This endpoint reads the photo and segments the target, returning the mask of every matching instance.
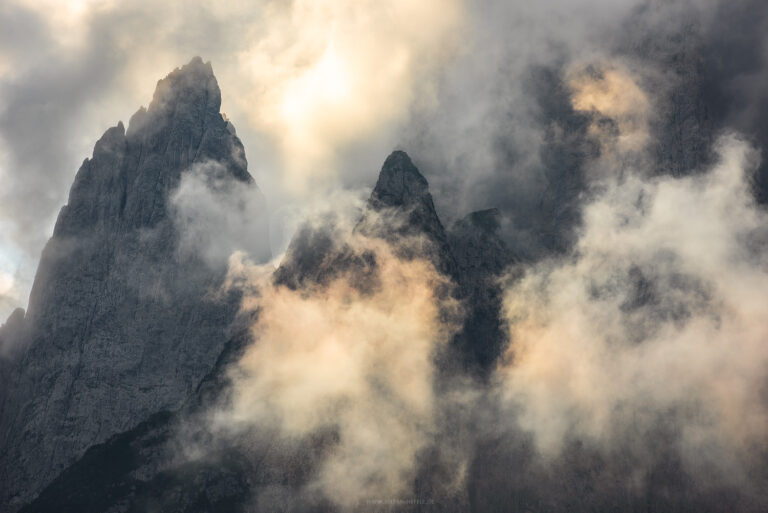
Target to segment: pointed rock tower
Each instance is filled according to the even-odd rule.
[[[457,266],[450,249],[446,233],[435,209],[427,182],[405,152],[395,150],[385,160],[374,188],[355,230],[365,236],[384,239],[404,258],[420,257],[430,259],[437,269],[451,279],[455,279],[457,275]],[[289,244],[285,257],[275,275],[275,282],[295,289],[312,284],[324,284],[341,273],[352,273],[355,282],[364,287],[376,265],[374,255],[358,254],[344,243],[339,243],[338,236],[333,226],[319,226],[315,224],[300,228]]]
[[[129,429],[159,411],[178,407],[213,366],[227,338],[227,329],[237,310],[237,298],[218,294],[224,271],[210,267],[193,253],[179,251],[180,227],[174,216],[172,196],[188,169],[212,167],[252,195],[260,194],[248,172],[243,147],[232,126],[220,113],[221,94],[210,64],[197,57],[159,82],[150,106],[135,113],[126,131],[122,123],[107,130],[77,173],[67,204],[60,212],[53,235],[43,252],[24,320],[24,352],[15,363],[0,418],[0,511],[14,511],[33,498],[38,492],[89,447]],[[252,220],[266,227],[266,218]]]
[[[420,256],[429,258],[438,270],[450,278],[456,279],[458,270],[449,246],[447,235],[436,211],[429,189],[427,181],[404,151],[394,151],[388,156],[383,165],[376,184],[369,199],[368,207],[358,228],[364,232],[383,238],[406,253],[416,253]],[[423,243],[416,248],[402,247],[403,240],[411,236],[420,237]]]

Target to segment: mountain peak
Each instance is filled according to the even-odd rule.
[[[159,80],[148,108],[141,107],[130,119],[128,131],[129,136],[136,134],[146,127],[154,125],[164,126],[168,121],[177,121],[185,124],[206,123],[220,118],[221,93],[210,62],[203,62],[200,57],[194,57],[189,63],[175,69],[164,78]]]
[[[6,366],[0,368],[0,429],[4,445],[0,449],[0,512],[11,499],[20,504],[29,500],[87,449],[159,411],[177,408],[212,368],[229,336],[225,332],[237,311],[236,297],[210,299],[222,284],[223,272],[210,266],[198,252],[186,250],[182,243],[200,232],[198,215],[183,215],[175,199],[184,178],[197,179],[198,175],[226,179],[228,189],[252,198],[259,193],[247,171],[244,147],[220,112],[220,92],[210,64],[197,57],[160,80],[149,107],[140,109],[131,118],[127,132],[121,122],[108,129],[95,145],[93,156],[83,162],[41,257],[30,296],[27,315],[16,314],[0,332],[3,338],[15,324],[23,327],[25,346],[13,368],[24,370],[11,379]],[[254,215],[250,225],[266,232],[266,217]],[[217,202],[206,212],[217,219],[227,218]]]
[[[189,63],[175,69],[158,82],[150,108],[161,103],[166,100],[166,95],[182,95],[186,94],[197,95],[201,93],[213,92],[216,96],[220,98],[220,91],[210,62],[204,62],[199,56],[195,56]]]
[[[371,196],[371,201],[378,207],[398,207],[411,205],[428,194],[428,182],[415,166],[406,152],[397,150],[392,152],[385,161],[380,172],[378,180]]]
[[[392,151],[385,161],[369,200],[368,209],[358,225],[358,229],[363,233],[377,236],[397,245],[405,256],[428,256],[433,262],[438,270],[449,276],[455,276],[456,266],[450,251],[445,232],[434,205],[427,181],[404,151]],[[420,245],[426,243],[425,247],[414,248],[406,246],[415,241],[407,242],[407,236],[417,236]]]

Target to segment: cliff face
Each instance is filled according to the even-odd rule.
[[[60,212],[53,235],[43,252],[24,322],[24,352],[14,361],[0,421],[0,510],[14,510],[34,497],[45,485],[93,445],[132,428],[155,412],[179,406],[212,368],[227,338],[227,330],[237,309],[237,298],[218,294],[224,270],[212,268],[192,252],[179,250],[179,240],[186,227],[178,221],[171,198],[188,169],[213,167],[253,195],[260,195],[247,171],[243,148],[230,123],[219,114],[221,95],[210,64],[197,58],[159,82],[150,106],[132,116],[127,132],[122,123],[107,130],[78,171],[66,206]],[[252,220],[266,225],[265,218]]]
[[[193,246],[201,232],[193,223],[203,221],[212,205],[198,206],[199,193],[178,201],[188,179],[229,195],[234,187],[254,198],[260,195],[247,171],[243,148],[232,127],[219,113],[220,93],[210,66],[196,59],[159,82],[152,104],[134,114],[126,131],[122,123],[107,130],[79,171],[42,257],[27,312],[17,311],[0,331],[20,352],[2,362],[0,379],[9,385],[0,398],[0,511],[144,511],[156,506],[165,511],[234,511],[247,508],[250,500],[276,486],[302,490],[325,443],[311,440],[290,452],[270,451],[268,442],[221,440],[208,430],[204,412],[228,393],[227,369],[250,341],[247,319],[242,325],[235,319],[240,301],[235,292],[222,293],[225,265],[212,265],[210,255],[227,254],[229,247],[210,251]],[[452,295],[464,305],[464,324],[447,353],[437,356],[444,381],[462,369],[483,374],[493,367],[506,342],[500,317],[501,293],[497,280],[515,260],[499,235],[500,215],[494,210],[474,212],[446,231],[435,208],[427,181],[405,152],[395,151],[386,159],[358,223],[353,227],[312,225],[298,231],[274,277],[275,284],[298,289],[323,286],[343,273],[358,287],[374,286],[379,271],[375,254],[354,244],[354,234],[386,240],[401,259],[426,258],[452,283],[438,292]],[[202,461],[172,460],[179,430],[193,430],[196,440],[216,446]],[[426,455],[420,463],[425,484],[439,460]],[[248,221],[264,225],[265,215],[255,216],[250,205]],[[247,230],[249,235],[262,233],[266,239],[266,229]],[[199,206],[190,216],[180,209]]]
[[[325,444],[316,440],[293,450],[270,450],[271,442],[254,437],[223,440],[209,432],[205,419],[193,420],[227,390],[227,365],[234,361],[244,345],[250,343],[246,333],[234,333],[213,370],[179,411],[167,410],[89,450],[82,458],[62,472],[25,511],[106,511],[123,506],[125,511],[145,511],[153,505],[163,511],[195,512],[210,511],[246,511],[261,496],[278,486],[293,490],[299,498]],[[457,285],[451,292],[467,303],[467,324],[455,344],[456,356],[471,368],[492,365],[505,338],[500,333],[500,300],[493,281],[513,259],[497,235],[499,219],[495,210],[477,212],[458,222],[448,235],[444,229],[432,201],[427,182],[405,152],[396,151],[386,159],[366,207],[353,231],[388,241],[403,258],[428,258]],[[321,225],[298,230],[274,278],[277,285],[298,289],[323,286],[342,273],[362,289],[379,273],[375,256],[352,246],[338,227]],[[178,428],[195,430],[194,438],[210,450],[208,457],[195,461],[166,462],[163,456],[172,453]],[[438,463],[427,457],[425,473]],[[307,511],[316,511],[316,505],[305,505]]]

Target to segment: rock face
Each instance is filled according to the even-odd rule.
[[[213,370],[180,410],[174,412],[171,407],[104,443],[93,447],[78,461],[65,470],[23,512],[72,511],[145,511],[153,509],[191,513],[207,511],[246,511],[259,498],[277,487],[295,491],[296,498],[310,475],[323,444],[310,440],[307,445],[282,453],[250,436],[244,444],[237,440],[206,442],[205,447],[216,447],[207,458],[199,461],[169,461],[179,425],[205,425],[204,420],[188,422],[227,389],[226,368],[249,342],[247,332],[233,328],[236,333],[227,344]],[[426,181],[405,153],[397,151],[388,157],[362,217],[355,230],[366,231],[366,235],[390,240],[398,250],[425,252],[406,256],[431,258],[439,269],[458,281],[458,292],[468,304],[469,317],[459,345],[462,355],[474,364],[480,360],[489,365],[503,342],[498,315],[499,299],[495,292],[481,292],[513,259],[498,237],[498,213],[494,210],[475,212],[457,223],[448,236],[434,208]],[[362,254],[339,239],[333,228],[307,227],[295,236],[274,279],[277,284],[294,288],[322,286],[339,273],[346,273],[357,286],[366,287],[366,280],[377,273],[375,256]],[[290,508],[299,511],[335,510],[332,506],[294,502]],[[488,344],[474,348],[472,337],[489,335],[495,338]],[[422,242],[417,246],[402,246],[401,241],[410,237]],[[210,435],[203,426],[194,438],[208,440]]]
[[[448,243],[448,239],[434,206],[427,182],[404,151],[394,151],[384,162],[376,184],[355,230],[366,236],[384,239],[403,257],[410,258],[418,256],[430,259],[437,269],[452,279],[457,276],[458,268]],[[364,287],[367,274],[376,264],[372,254],[358,254],[344,242],[338,244],[338,239],[344,240],[347,234],[334,234],[335,227],[329,226],[306,226],[300,229],[290,243],[284,260],[275,274],[275,282],[295,288],[310,284],[323,284],[342,271],[355,273],[356,281]]]
[[[489,370],[504,349],[508,341],[501,319],[502,297],[501,286],[498,281],[515,259],[500,236],[501,213],[496,208],[471,213],[454,224],[448,235],[451,247],[457,263],[459,274],[460,295],[468,307],[467,316],[462,330],[456,338],[466,364],[484,371]]]
[[[178,242],[184,226],[175,221],[170,197],[186,171],[197,164],[215,163],[243,187],[259,194],[248,171],[243,148],[232,126],[219,112],[221,95],[210,64],[197,57],[159,82],[149,109],[141,109],[132,117],[126,132],[122,123],[107,130],[78,171],[66,206],[60,212],[53,235],[43,253],[24,320],[24,352],[13,365],[11,383],[0,417],[0,511],[13,511],[31,499],[89,447],[134,427],[156,412],[180,407],[213,366],[227,341],[227,330],[237,310],[237,297],[218,294],[224,271],[212,269],[193,254],[178,251]]]
[[[376,234],[401,249],[405,256],[416,255],[428,257],[439,271],[451,278],[455,278],[458,272],[455,260],[449,246],[447,236],[434,206],[427,182],[405,152],[395,150],[385,161],[368,203],[368,209],[364,214],[358,229]],[[403,247],[404,239],[410,236],[421,239],[412,247]]]

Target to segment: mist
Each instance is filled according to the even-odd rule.
[[[571,437],[582,437],[603,444],[624,443],[622,429],[649,433],[662,415],[669,415],[679,431],[682,455],[690,470],[717,467],[721,479],[747,479],[747,464],[756,448],[764,452],[768,417],[763,392],[768,375],[763,314],[766,305],[765,212],[757,207],[749,189],[749,176],[759,161],[750,145],[732,135],[718,141],[719,162],[703,176],[649,180],[633,176],[610,183],[599,197],[585,207],[584,224],[573,255],[560,261],[544,261],[527,270],[523,278],[507,290],[505,302],[513,343],[509,349],[512,363],[499,369],[505,394],[522,409],[518,420],[522,428],[533,432],[538,448],[545,454],[557,453]]]
[[[760,510],[767,505],[768,341],[768,164],[764,115],[768,10],[759,0],[598,0],[518,2],[460,0],[409,2],[269,0],[212,6],[205,2],[34,2],[12,0],[0,6],[0,317],[26,303],[38,258],[77,169],[98,135],[150,99],[156,79],[198,54],[211,61],[222,91],[228,129],[237,127],[255,184],[230,179],[213,160],[185,170],[169,201],[181,252],[228,276],[221,294],[239,298],[248,340],[225,375],[228,393],[205,411],[202,424],[216,442],[236,441],[242,452],[273,443],[290,458],[311,455],[296,498],[288,486],[252,499],[264,510],[293,499],[353,511],[368,500],[434,493],[461,509],[516,502],[520,510],[575,511],[574,495],[594,509],[688,504],[688,499]],[[385,158],[393,149],[406,150],[428,182],[445,242],[457,220],[478,209],[499,209],[496,247],[510,249],[502,271],[487,280],[501,298],[501,355],[480,371],[464,363],[459,339],[474,299],[454,263],[441,268],[428,236],[398,233],[412,212],[372,211],[366,197]],[[182,458],[206,460],[210,451],[179,435]]]
[[[426,242],[405,239],[393,248],[375,232],[351,229],[349,217],[331,213],[331,222],[307,230],[333,230],[328,259],[338,251],[359,262],[322,283],[306,285],[297,289],[273,280],[274,267],[256,265],[240,253],[232,255],[229,285],[248,291],[242,307],[255,313],[256,322],[251,326],[253,342],[228,375],[232,388],[231,398],[210,413],[211,429],[222,437],[249,430],[274,430],[285,445],[324,433],[330,437],[314,475],[302,492],[307,495],[318,492],[344,509],[358,507],[371,498],[407,496],[417,470],[417,455],[430,444],[438,423],[434,358],[447,346],[461,319],[460,306],[444,291],[450,284],[427,259],[398,257],[399,247],[423,246]],[[368,211],[367,222],[372,223],[372,213]],[[391,217],[381,222],[389,225]]]

